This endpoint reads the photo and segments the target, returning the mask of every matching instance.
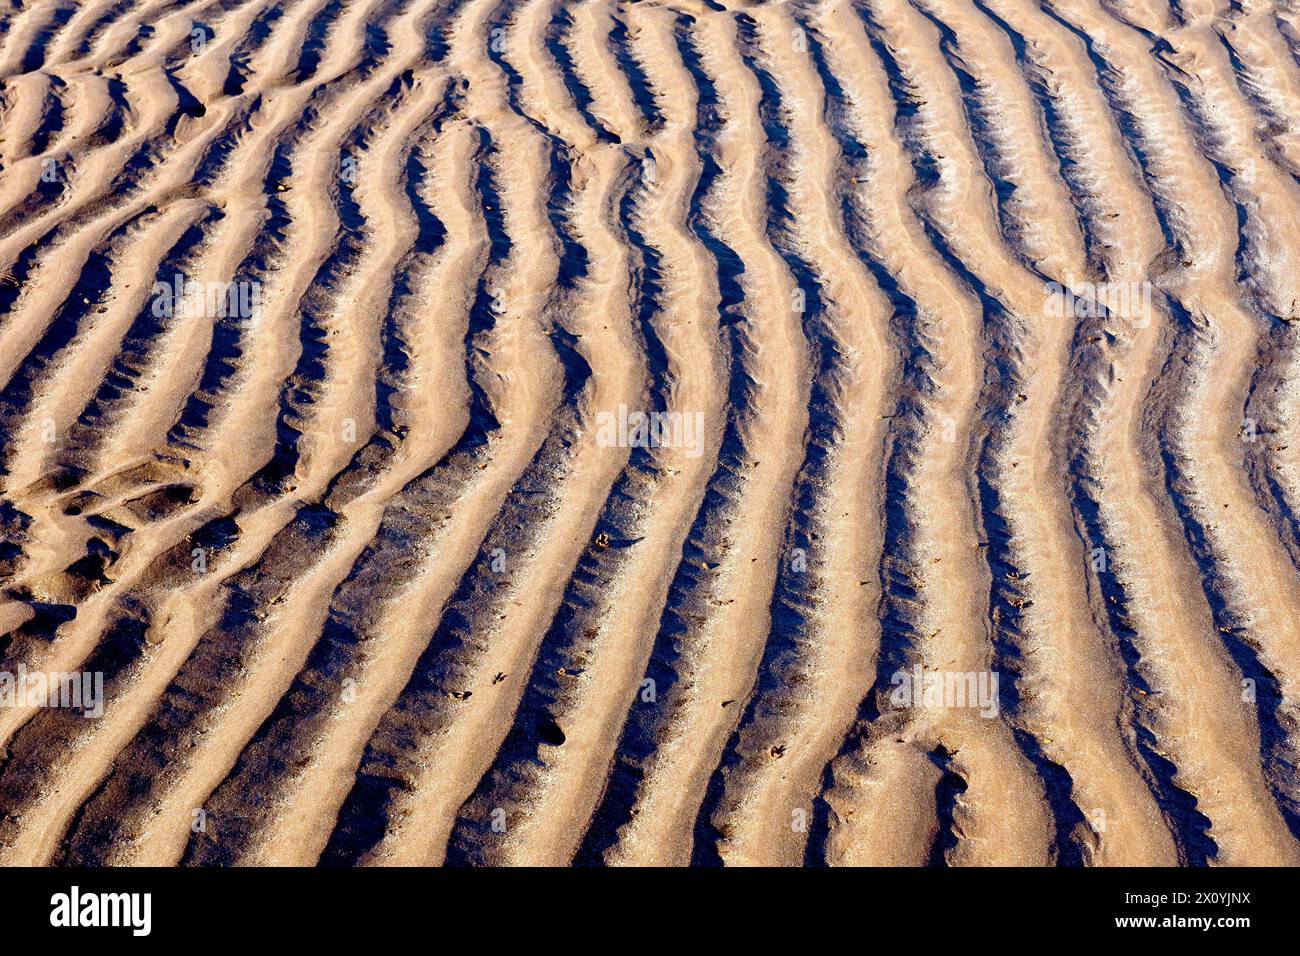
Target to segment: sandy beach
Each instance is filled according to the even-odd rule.
[[[0,0],[0,865],[1131,866],[1300,864],[1300,6],[1274,0]]]

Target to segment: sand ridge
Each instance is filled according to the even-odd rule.
[[[1289,3],[1119,0],[88,0],[0,0],[0,672],[102,673],[103,716],[0,695],[0,864],[369,865],[1103,865],[1300,863],[1300,438],[1298,427],[1300,26]],[[648,438],[638,421],[701,424]]]

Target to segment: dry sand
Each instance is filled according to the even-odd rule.
[[[102,674],[101,716],[0,690],[0,864],[1300,864],[1300,129],[1300,8],[1272,0],[812,0],[762,3],[701,0],[0,0],[0,674]],[[652,412],[658,442],[637,435]]]

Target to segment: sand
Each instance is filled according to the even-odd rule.
[[[1276,0],[785,0],[0,0],[0,865],[1240,865],[1300,864],[1300,133],[1300,11]],[[71,703],[16,693],[31,674],[86,675],[102,698]]]

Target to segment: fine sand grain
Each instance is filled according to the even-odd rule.
[[[1300,10],[1277,0],[0,0],[0,864],[1300,865]],[[74,705],[31,694],[33,674],[82,674],[103,696]]]

